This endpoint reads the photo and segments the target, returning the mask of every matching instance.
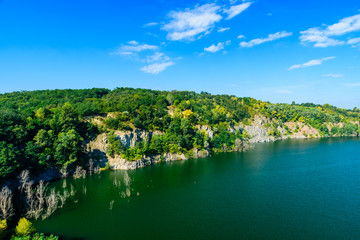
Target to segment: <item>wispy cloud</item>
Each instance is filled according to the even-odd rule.
[[[128,56],[132,55],[132,56],[136,55],[140,52],[144,51],[149,50],[153,51],[158,49],[158,46],[146,44],[141,44],[136,41],[132,40],[134,41],[129,41],[128,43],[123,45],[113,52],[112,52],[109,54],[116,55]]]
[[[321,76],[326,77],[339,78],[344,76],[341,74],[336,74],[330,73],[332,74],[325,74]]]
[[[143,60],[141,61],[149,63],[158,62],[165,62],[170,60],[170,57],[166,56],[164,53],[158,52],[156,52],[152,55],[148,56]]]
[[[210,32],[214,26],[214,24],[222,19],[222,15],[218,14],[220,7],[213,3],[211,4],[206,4],[196,7],[192,9],[187,9],[183,11],[173,11],[168,14],[168,17],[171,19],[169,23],[165,24],[162,29],[168,32],[167,38],[174,41],[181,40],[186,40],[190,41],[195,40],[196,37],[201,37],[201,36]]]
[[[149,22],[151,23],[144,24],[143,27],[151,27],[159,25],[159,23],[155,22]]]
[[[333,24],[326,27],[317,27],[309,28],[308,30],[299,32],[301,33],[300,39],[302,44],[313,43],[315,47],[320,47],[325,48],[323,47],[337,46],[347,44],[354,44],[358,39],[351,39],[346,42],[345,40],[337,39],[335,38],[345,34],[360,30],[360,14],[355,15],[341,19],[338,23]]]
[[[283,32],[278,32],[273,34],[269,34],[266,38],[260,38],[254,39],[248,42],[243,41],[243,42],[240,43],[241,48],[242,47],[248,47],[248,48],[268,42],[276,40],[287,37],[291,36],[292,34],[291,32],[281,31]]]
[[[251,6],[252,2],[245,2],[240,4],[231,6],[229,9],[224,9],[223,11],[229,15],[225,18],[228,20],[233,18],[241,13],[247,9]]]
[[[230,30],[230,27],[226,27],[228,28],[220,28],[219,27],[218,32],[224,32]]]
[[[304,46],[307,42],[311,42],[314,43],[314,47],[325,47],[334,46],[343,45],[346,43],[343,41],[337,40],[329,37],[326,33],[318,28],[311,28],[309,29],[301,32],[300,40]]]
[[[323,61],[331,60],[329,59],[335,59],[335,57],[333,56],[331,57],[327,57],[325,58],[312,60],[302,64],[297,64],[292,66],[287,69],[290,70],[301,68],[304,68],[312,66],[320,65],[324,62]]]
[[[214,29],[215,25],[225,18],[227,20],[231,19],[240,14],[244,11],[251,6],[252,2],[244,2],[237,5],[220,5],[216,3],[210,3],[201,5],[197,5],[193,8],[188,8],[183,10],[171,11],[168,15],[168,22],[161,28],[168,33],[167,35],[167,39],[173,41],[193,41],[202,37],[210,33]],[[219,28],[218,32],[222,32],[231,29],[229,28]],[[235,3],[234,1],[229,4]]]
[[[155,45],[143,44],[133,40],[124,44],[115,51],[110,53],[112,55],[119,55],[139,62],[151,64],[140,68],[140,70],[146,73],[157,74],[163,71],[170,66],[174,65],[176,63],[172,59],[163,53],[159,51],[159,47]]]
[[[146,73],[157,74],[161,73],[163,71],[169,67],[175,64],[173,61],[168,61],[170,62],[156,63],[155,63],[142,67],[140,70]]]
[[[243,35],[238,35],[237,37],[238,39],[242,39],[246,37]]]
[[[349,39],[347,42],[347,44],[350,44],[351,45],[360,43],[360,38],[351,38],[353,39]]]

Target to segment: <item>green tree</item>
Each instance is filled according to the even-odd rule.
[[[74,163],[79,159],[80,155],[82,149],[81,149],[83,138],[73,129],[70,130],[66,132],[62,132],[59,134],[55,144],[55,153],[54,157],[57,163],[66,168],[69,164]]]
[[[16,148],[13,144],[7,144],[6,142],[2,141],[0,143],[0,176],[1,178],[5,178],[10,176],[20,169],[20,164],[18,160],[19,154],[18,150]]]
[[[23,217],[24,218],[20,218],[20,219],[17,226],[16,227],[15,231],[16,235],[21,237],[22,236],[27,236],[35,232],[35,228],[31,222],[25,218]]]

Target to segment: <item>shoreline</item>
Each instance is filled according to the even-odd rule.
[[[270,136],[267,132],[268,129],[264,126],[269,120],[261,116],[262,117],[256,116],[250,125],[245,126],[241,123],[236,129],[236,130],[240,129],[252,132],[252,136],[241,144],[241,148],[234,150],[229,150],[213,152],[209,149],[199,150],[195,148],[191,150],[192,152],[190,156],[184,153],[164,153],[160,155],[150,156],[144,156],[141,160],[131,161],[118,157],[112,158],[106,155],[107,139],[104,133],[97,136],[97,139],[101,139],[102,143],[94,148],[91,147],[91,143],[97,140],[93,141],[87,144],[86,148],[86,152],[91,160],[92,158],[92,152],[101,153],[101,159],[96,160],[100,165],[104,166],[108,163],[110,168],[100,171],[115,170],[134,170],[164,162],[168,162],[194,159],[210,157],[212,153],[232,152],[242,152],[255,147],[257,143],[266,143],[289,139],[314,139],[329,138],[352,137],[359,137],[358,135],[334,136],[315,136],[308,134],[304,136],[302,130],[297,134],[285,135],[285,129],[280,127],[280,130],[283,135],[279,137]],[[33,177],[32,180],[35,185],[41,181],[50,182],[72,177],[74,172],[63,172],[59,169],[51,168]],[[149,135],[149,131],[139,130],[135,130],[130,132],[118,131],[119,134],[128,141],[134,144],[140,139],[139,135]],[[18,179],[13,179],[4,182],[3,186],[7,186],[10,188],[14,188],[18,186]],[[206,129],[207,134],[210,136],[213,134],[212,130],[207,126],[200,126],[199,129]],[[317,129],[311,127],[307,130],[312,131]],[[135,139],[128,138],[131,134]],[[234,127],[233,129],[229,129],[229,131],[235,131]],[[155,133],[150,131],[150,135]],[[86,175],[89,175],[88,171],[86,171]],[[132,134],[137,133],[139,136]]]

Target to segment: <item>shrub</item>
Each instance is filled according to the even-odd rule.
[[[16,236],[14,236],[10,239],[13,240],[56,240],[60,239],[56,236],[50,235],[51,236],[46,236],[42,233],[34,233],[36,234],[25,236],[20,237]]]
[[[107,171],[111,169],[109,161],[107,162],[106,163],[105,167],[99,169],[102,171]]]
[[[0,220],[0,237],[3,232],[4,234],[4,232],[7,228],[7,222],[5,218],[4,220]]]
[[[33,225],[30,221],[23,217],[23,218],[20,219],[17,226],[16,227],[16,231],[15,229],[16,236],[27,236],[35,232],[35,229]]]

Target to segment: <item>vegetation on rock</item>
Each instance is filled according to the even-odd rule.
[[[343,136],[360,134],[359,123],[360,113],[359,109],[347,110],[328,105],[302,104],[274,104],[253,99],[224,95],[214,95],[204,92],[198,93],[187,91],[158,91],[143,89],[118,88],[111,91],[107,89],[61,90],[29,91],[0,94],[0,179],[12,178],[25,169],[29,169],[32,173],[38,173],[50,168],[67,170],[75,169],[77,165],[87,166],[88,160],[84,150],[86,143],[93,139],[101,132],[108,132],[109,147],[107,153],[112,156],[119,155],[128,160],[137,160],[145,156],[157,155],[165,153],[189,153],[193,148],[214,151],[231,151],[237,149],[237,139],[243,141],[249,136],[239,125],[249,126],[255,116],[260,115],[269,119],[269,135],[276,137],[284,135],[278,127],[285,127],[287,136],[302,131],[298,128],[291,129],[286,125],[287,121],[305,125],[318,130],[321,136]],[[130,147],[123,144],[115,135],[113,131],[131,131],[136,129],[147,131],[157,131],[162,134],[155,134],[147,141],[141,141]],[[202,126],[211,130],[212,137]]]

